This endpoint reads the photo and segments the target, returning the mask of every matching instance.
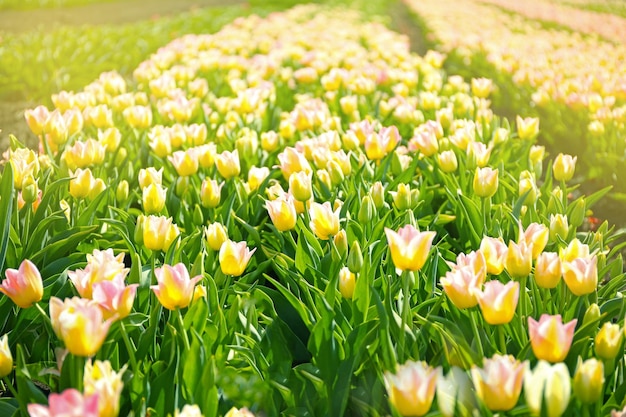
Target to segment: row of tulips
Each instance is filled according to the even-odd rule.
[[[619,171],[626,154],[625,140],[626,88],[624,65],[626,50],[622,45],[568,30],[542,26],[539,22],[524,17],[531,11],[538,13],[545,8],[562,8],[565,12],[547,16],[529,16],[551,21],[563,19],[571,26],[582,24],[577,14],[596,16],[592,13],[542,2],[479,1],[467,0],[460,2],[425,2],[406,0],[406,4],[419,15],[436,43],[451,56],[448,66],[461,66],[464,73],[479,74],[492,78],[500,106],[515,111],[520,108],[539,116],[543,125],[542,139],[554,149],[567,149],[581,158],[584,179],[593,179],[601,184],[614,185],[617,191],[624,193]],[[463,23],[477,19],[484,21],[482,25],[467,25]],[[598,17],[595,26],[608,27],[605,20]],[[534,3],[541,3],[541,7],[534,7]]]
[[[538,119],[517,117],[514,126],[490,110],[490,81],[449,75],[442,69],[443,55],[431,51],[423,57],[410,53],[407,39],[351,10],[309,5],[268,16],[238,19],[214,35],[185,36],[164,47],[135,69],[133,81],[108,72],[79,92],[61,92],[52,98],[56,108],[36,107],[24,115],[41,142],[38,154],[13,139],[0,181],[0,265],[5,277],[0,290],[1,369],[5,391],[13,393],[0,406],[13,414],[58,415],[424,415],[430,412],[437,391],[437,413],[446,416],[510,412],[517,415],[602,415],[624,407],[623,268],[618,235],[605,223],[592,233],[582,228],[586,212],[607,190],[573,199],[576,158],[562,153],[551,158],[535,141],[540,129]]]

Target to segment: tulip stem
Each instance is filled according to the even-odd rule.
[[[478,327],[476,320],[477,315],[480,314],[478,311],[473,311],[475,312],[470,312],[470,318],[475,339],[476,339],[478,351],[480,357],[484,357],[484,351],[482,346],[482,342],[479,334]]]
[[[123,322],[119,321],[121,329],[122,336],[124,340],[124,343],[127,349],[132,369],[134,374],[137,375],[137,367],[138,369],[137,361],[135,355],[135,350],[128,336],[127,331]]]
[[[186,351],[190,351],[190,344],[187,333],[186,334],[183,318],[180,309],[176,309],[179,323],[184,345]]]
[[[35,306],[38,311],[42,317],[44,321],[44,326],[49,335],[55,334],[54,333],[52,323],[50,318],[43,309],[39,303],[34,303]],[[50,331],[52,328],[52,332]]]
[[[496,330],[498,334],[500,347],[500,350],[503,355],[506,355],[507,353],[506,345],[505,336],[503,325],[498,325]]]
[[[10,381],[8,377],[3,377],[2,380],[4,385],[6,386],[13,396],[13,397],[17,399],[17,393],[14,387]]]
[[[399,355],[402,360],[406,360],[405,355],[405,345],[406,333],[405,326],[409,325],[410,305],[409,285],[410,283],[410,271],[404,271],[401,277],[402,283],[402,303],[401,322],[401,326],[399,338],[399,349],[401,354]]]

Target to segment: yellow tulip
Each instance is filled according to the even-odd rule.
[[[564,413],[569,403],[571,392],[571,388],[570,375],[567,367],[563,362],[551,366],[547,361],[540,360],[537,364],[534,370],[531,371],[528,364],[525,372],[524,381],[524,389],[526,402],[532,414],[536,416],[559,417]]]
[[[179,263],[173,266],[167,265],[154,269],[158,284],[151,286],[160,303],[166,308],[170,310],[175,310],[179,308],[185,308],[191,303],[194,293],[194,286],[203,278],[199,275],[191,279],[189,273],[184,263]]]
[[[13,367],[13,360],[11,352],[8,345],[8,335],[5,335],[0,338],[0,378],[7,376],[12,371]]]
[[[40,301],[43,296],[43,282],[39,270],[31,261],[26,259],[20,265],[18,270],[8,268],[5,272],[6,277],[0,285],[0,292],[8,296],[15,304],[21,308],[27,308]]]
[[[297,220],[297,215],[293,196],[289,194],[286,194],[274,200],[266,202],[266,207],[269,215],[276,229],[282,232],[293,229],[295,227]]]
[[[496,325],[509,323],[513,317],[518,303],[520,288],[519,282],[510,281],[506,285],[496,280],[485,283],[484,290],[478,292],[478,301],[484,318],[486,322],[492,325]]]
[[[234,150],[233,152],[225,151],[215,157],[215,162],[218,172],[227,180],[235,177],[239,175],[241,169],[238,150]]]
[[[518,244],[510,240],[505,263],[505,268],[510,275],[514,278],[522,278],[526,277],[530,274],[532,267],[533,244],[528,245],[523,241]]]
[[[437,379],[441,371],[440,368],[432,368],[425,362],[420,362],[408,361],[404,364],[399,366],[396,373],[385,372],[384,379],[390,402],[402,416],[422,416],[428,413],[431,407],[434,397],[437,383]]]
[[[339,288],[340,292],[343,297],[348,299],[352,299],[354,293],[356,282],[356,275],[347,267],[342,267],[339,273]]]
[[[498,171],[496,168],[495,170],[489,167],[482,168],[477,168],[475,172],[473,183],[473,188],[475,195],[486,198],[491,197],[495,194],[498,188]]]
[[[225,227],[220,223],[216,222],[208,225],[205,229],[205,237],[210,248],[215,251],[219,251],[222,245],[228,238],[228,233]]]
[[[421,269],[426,261],[434,238],[437,233],[430,231],[420,232],[413,226],[409,224],[401,228],[397,232],[385,227],[385,232],[390,250],[392,259],[396,269],[398,276],[404,271],[417,271]]]
[[[604,386],[604,366],[602,362],[594,358],[588,359],[583,362],[580,357],[579,357],[576,371],[573,380],[573,390],[574,394],[582,403],[589,404],[594,403],[600,399],[602,395]]]
[[[551,316],[547,314],[543,314],[538,322],[531,317],[528,318],[529,337],[534,355],[539,359],[554,363],[563,361],[566,357],[570,349],[572,342],[577,321],[576,318],[564,325],[560,315]]]
[[[226,240],[221,246],[219,253],[219,259],[221,271],[226,275],[230,275],[237,277],[243,274],[253,254],[257,248],[250,250],[245,241],[237,242]]]
[[[563,279],[570,290],[575,295],[580,296],[593,293],[596,289],[598,285],[597,257],[594,256],[590,258],[578,258],[571,261],[566,261],[562,262]]]
[[[605,360],[615,359],[620,352],[620,349],[623,354],[623,349],[621,349],[623,332],[619,325],[614,323],[606,322],[599,330],[595,338],[595,351],[597,356]]]
[[[571,180],[574,174],[577,157],[573,157],[570,155],[566,155],[559,153],[555,159],[553,163],[553,175],[556,180],[561,181],[567,181]]]
[[[535,267],[534,276],[535,281],[540,288],[546,288],[550,289],[556,287],[560,281],[562,276],[561,269],[561,262],[558,254],[551,252],[543,252],[538,256]]]
[[[329,202],[321,204],[312,202],[309,209],[310,223],[310,228],[317,237],[322,240],[327,240],[332,236],[336,235],[339,231],[340,226],[339,223],[339,209],[333,211]]]
[[[113,370],[110,362],[97,360],[93,363],[89,359],[85,365],[84,379],[84,395],[91,395],[97,394],[98,400],[99,417],[117,417],[119,414],[120,402],[120,398],[123,387],[122,376],[127,366],[122,367],[118,373]]]
[[[476,390],[477,395],[491,411],[508,411],[515,407],[521,393],[525,365],[517,360],[511,355],[504,356],[496,354],[490,359],[483,359],[483,368],[478,368],[475,364],[471,370],[472,379]]]
[[[143,189],[142,194],[142,203],[145,214],[153,214],[160,213],[165,207],[166,194],[167,190],[160,185],[155,184],[151,184]]]

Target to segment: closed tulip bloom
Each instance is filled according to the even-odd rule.
[[[517,244],[510,240],[508,247],[507,255],[505,263],[505,267],[508,273],[514,278],[522,278],[527,276],[530,274],[532,267],[532,261],[533,245],[528,245],[524,242]]]
[[[219,183],[215,180],[205,178],[202,183],[201,187],[200,196],[202,206],[206,208],[214,208],[218,206],[220,202],[221,198],[221,190],[224,184],[225,183]]]
[[[351,272],[348,267],[342,267],[339,273],[339,288],[340,292],[343,297],[348,299],[352,299],[356,283],[356,277],[355,273]]]
[[[174,152],[171,156],[168,156],[168,160],[172,163],[178,175],[182,177],[185,177],[193,175],[198,171],[199,167],[199,163],[194,153],[190,150],[186,151],[178,151]]]
[[[532,243],[532,259],[537,259],[540,253],[542,253],[544,249],[547,244],[549,237],[549,229],[545,225],[537,223],[532,223],[524,230],[520,222],[520,237],[519,241],[524,241],[529,247]]]
[[[31,261],[26,259],[20,265],[18,270],[10,268],[5,271],[5,278],[0,286],[0,291],[9,297],[15,304],[21,308],[27,308],[40,301],[43,296],[43,284],[41,276],[36,266]]]
[[[434,238],[436,233],[432,231],[420,232],[414,226],[407,224],[396,232],[386,227],[385,232],[390,250],[392,259],[396,269],[398,276],[404,271],[418,271],[423,267],[426,261]]]
[[[205,229],[205,237],[210,248],[215,251],[219,251],[222,245],[228,238],[228,233],[225,227],[220,223],[216,222],[208,225]]]
[[[510,281],[506,285],[496,280],[485,283],[483,290],[478,293],[478,301],[484,318],[486,322],[492,325],[496,325],[509,323],[513,317],[518,303],[520,288],[519,282]]]
[[[559,255],[563,263],[564,262],[570,262],[578,258],[590,258],[590,249],[588,245],[581,242],[578,238],[573,238],[570,242],[566,248],[561,248],[559,251]]]
[[[95,186],[95,179],[92,172],[89,168],[83,169],[78,168],[74,173],[69,173],[72,178],[70,181],[69,188],[70,195],[75,198],[80,199],[88,197],[90,193]]]
[[[453,150],[446,150],[437,155],[437,159],[441,170],[447,173],[455,172],[458,167],[458,162],[455,154]]]
[[[312,174],[304,171],[300,171],[291,174],[289,178],[289,193],[294,196],[295,199],[302,202],[305,202],[311,199],[312,195]]]
[[[40,404],[28,404],[28,412],[31,417],[100,417],[99,408],[99,398],[98,394],[88,395],[83,396],[78,390],[71,388],[64,391],[60,394],[53,393],[49,395],[48,400],[49,405],[45,406]]]
[[[450,300],[457,308],[462,309],[474,307],[478,304],[478,300],[477,296],[484,279],[479,275],[474,272],[472,268],[468,267],[464,267],[454,269],[446,273],[445,277],[441,278],[441,283],[444,291]]]
[[[173,266],[165,265],[160,268],[154,269],[158,284],[151,287],[161,304],[166,308],[170,310],[175,310],[178,308],[186,308],[191,302],[193,297],[195,284],[203,278],[199,275],[191,279],[189,273],[184,263],[179,263]]]
[[[573,157],[570,155],[566,155],[559,153],[555,159],[553,163],[553,175],[556,180],[561,181],[567,181],[571,180],[574,174],[577,157]]]
[[[251,192],[256,191],[270,174],[270,171],[268,167],[262,167],[258,168],[252,165],[248,172],[248,185]]]
[[[606,322],[599,330],[595,338],[595,351],[597,356],[605,360],[610,360],[616,358],[620,351],[623,353],[623,349],[619,349],[621,348],[623,332],[619,325],[614,323]]]
[[[534,274],[535,281],[540,288],[552,289],[556,287],[561,279],[562,274],[561,271],[561,262],[557,253],[549,252],[543,252],[538,256],[535,267]]]
[[[87,357],[95,355],[99,350],[103,343],[113,319],[104,320],[102,311],[97,304],[90,300],[83,299],[76,297],[62,301],[55,297],[50,298],[50,315],[53,328],[56,334],[64,343],[68,351],[74,355],[79,356]]]
[[[226,179],[230,179],[239,175],[240,171],[240,162],[239,157],[238,150],[234,150],[233,152],[225,151],[220,154],[216,155],[215,163],[219,173]]]
[[[339,231],[340,226],[339,215],[340,208],[334,211],[333,211],[329,202],[325,202],[322,204],[312,202],[309,209],[310,223],[310,228],[317,237],[322,240],[327,240],[332,236],[336,235]]]
[[[568,219],[566,215],[560,214],[550,215],[550,220],[549,235],[551,242],[557,242],[558,236],[562,239],[566,239],[569,231]]]
[[[604,376],[604,366],[602,362],[594,358],[588,359],[583,362],[579,356],[576,372],[575,372],[573,380],[573,391],[575,396],[584,404],[591,404],[596,402],[602,397],[605,379]]]
[[[480,197],[492,197],[496,192],[498,188],[498,171],[496,168],[495,170],[489,167],[482,168],[477,168],[475,172],[473,183],[473,190],[475,194]]]
[[[114,371],[109,361],[104,361],[97,360],[94,362],[88,360],[85,366],[84,378],[84,391],[85,395],[98,395],[98,401],[99,417],[117,417],[119,414],[120,402],[120,398],[123,387],[122,376],[125,371],[126,365],[118,372]]]
[[[532,414],[536,416],[559,417],[563,415],[569,403],[571,394],[571,388],[570,375],[567,366],[563,363],[551,365],[547,361],[540,360],[537,364],[534,370],[531,371],[528,364],[525,372],[524,381],[524,389],[526,402]]]
[[[13,360],[11,352],[8,345],[8,335],[6,334],[0,338],[0,378],[7,376],[12,371],[13,367]]]
[[[266,207],[269,215],[276,229],[282,232],[293,229],[295,227],[297,220],[297,215],[293,196],[286,194],[274,200],[266,202]]]
[[[219,256],[220,268],[225,275],[231,275],[235,277],[241,276],[245,270],[253,254],[257,248],[250,250],[247,246],[246,241],[236,242],[227,239],[222,245],[219,252]]]
[[[535,356],[539,359],[554,363],[561,362],[566,358],[571,346],[577,321],[576,318],[564,325],[560,315],[553,315],[543,314],[538,322],[531,317],[528,318],[529,334],[532,349]]]
[[[45,123],[49,116],[49,111],[46,106],[41,105],[33,109],[29,109],[25,111],[24,116],[29,127],[33,133],[37,136],[42,135]]]
[[[590,258],[578,258],[569,262],[567,261],[562,262],[562,266],[563,278],[567,286],[574,295],[580,296],[593,293],[597,289],[598,281],[597,258],[598,257],[594,256]]]
[[[93,284],[92,299],[101,307],[105,319],[113,317],[118,320],[120,320],[128,316],[132,310],[138,284],[125,285],[124,280],[119,278],[111,281],[104,281]]]
[[[143,242],[146,247],[151,250],[156,250],[167,251],[180,232],[177,225],[173,224],[171,218],[167,218],[163,216],[155,216],[151,215],[145,217],[143,228]]]
[[[515,407],[521,393],[525,365],[510,355],[505,356],[497,354],[490,359],[485,358],[483,361],[483,368],[478,368],[475,364],[471,370],[472,380],[478,396],[491,411],[508,411]]]
[[[425,362],[420,362],[408,361],[404,364],[399,366],[395,374],[386,371],[384,375],[385,384],[389,397],[389,401],[402,416],[422,416],[428,413],[431,407],[434,397],[437,384],[437,379],[441,371],[440,368],[432,368]]]
[[[508,248],[501,238],[495,238],[487,236],[484,236],[480,245],[480,250],[483,254],[485,258],[487,267],[487,273],[495,275],[499,275],[504,269],[506,257],[507,259]]]
[[[152,109],[148,106],[133,106],[127,108],[123,110],[123,115],[127,123],[133,128],[140,129],[144,129],[148,127],[152,124]]]
[[[139,185],[143,189],[147,187],[152,184],[161,185],[162,181],[163,167],[157,170],[153,167],[149,167],[145,169],[140,169],[138,176]]]
[[[165,205],[166,196],[167,190],[160,185],[155,184],[151,184],[143,189],[142,194],[142,203],[145,214],[153,214],[160,213],[164,209]]]

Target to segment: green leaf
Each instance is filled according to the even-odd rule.
[[[14,196],[13,198],[14,185],[12,165],[10,163],[5,165],[5,166],[0,184],[0,271],[4,271],[4,265],[9,239],[9,233],[11,225],[11,221]]]

